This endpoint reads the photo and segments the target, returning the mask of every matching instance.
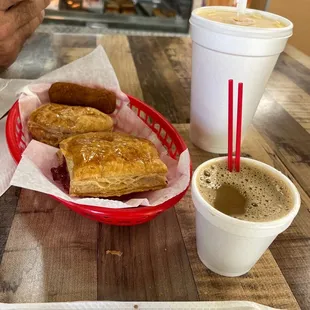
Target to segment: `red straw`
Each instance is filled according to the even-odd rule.
[[[240,170],[240,166],[241,146],[241,139],[242,119],[242,113],[243,93],[243,83],[238,83],[238,102],[237,119],[236,138],[236,144],[235,163],[235,168],[236,172],[239,172]]]
[[[228,170],[231,172],[233,168],[233,81],[231,78],[228,82]]]

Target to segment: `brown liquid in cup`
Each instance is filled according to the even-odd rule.
[[[264,17],[264,16],[259,13],[251,13],[241,14],[238,16],[236,11],[215,10],[209,9],[201,9],[197,11],[197,15],[207,19],[222,23],[235,25],[242,26],[262,28],[281,28],[286,26],[280,21]]]
[[[229,172],[227,169],[227,162],[224,160],[214,164],[204,166],[199,172],[196,180],[199,191],[204,199],[215,208],[225,214],[242,220],[258,222],[265,222],[279,219],[288,214],[293,207],[293,200],[292,193],[288,185],[275,175],[255,164],[242,162],[240,172]]]

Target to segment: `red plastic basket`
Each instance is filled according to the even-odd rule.
[[[134,208],[122,209],[115,209],[99,207],[95,207],[77,204],[52,196],[55,199],[74,211],[90,219],[112,225],[126,226],[137,225],[149,221],[167,209],[175,205],[186,193],[187,189],[186,190],[162,204],[156,206],[150,207],[143,206]],[[168,153],[172,158],[177,159],[182,152],[188,148],[182,138],[173,126],[159,113],[154,109],[141,101],[131,96],[128,96],[131,108],[157,135],[160,140],[167,149]],[[6,136],[8,147],[13,158],[18,163],[26,146],[25,140],[23,134],[19,111],[19,103],[17,100],[9,112],[6,124]],[[192,167],[190,167],[190,173],[192,173]]]

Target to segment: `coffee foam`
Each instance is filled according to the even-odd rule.
[[[229,172],[227,169],[227,161],[221,161],[214,164],[202,167],[197,176],[197,183],[199,191],[205,200],[213,206],[216,196],[216,191],[221,185],[226,184],[234,187],[246,198],[245,213],[233,217],[243,220],[259,222],[270,221],[281,218],[288,214],[293,207],[293,198],[290,188],[280,179],[275,175],[259,166],[254,163],[242,162],[240,172]]]

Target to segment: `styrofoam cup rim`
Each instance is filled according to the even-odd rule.
[[[220,161],[227,160],[227,157],[217,157],[204,162],[198,166],[194,172],[192,179],[192,192],[193,198],[197,200],[201,206],[223,221],[232,225],[238,226],[242,228],[257,229],[270,229],[274,228],[276,229],[286,225],[294,219],[298,212],[301,204],[300,195],[296,187],[290,179],[281,172],[273,167],[269,165],[259,161],[253,159],[241,157],[241,166],[243,162],[253,162],[257,165],[262,167],[267,170],[273,173],[282,179],[289,187],[293,196],[293,201],[294,205],[288,214],[283,217],[279,219],[265,222],[255,222],[242,220],[234,218],[223,213],[219,211],[212,206],[203,198],[198,189],[196,182],[197,176],[200,170],[205,166]],[[198,206],[194,204],[196,209],[200,211]]]
[[[248,37],[255,37],[255,36],[274,39],[279,38],[289,37],[292,35],[293,23],[286,18],[276,14],[264,11],[257,10],[253,9],[247,9],[245,13],[254,13],[256,12],[264,16],[272,19],[279,20],[284,23],[287,27],[277,28],[270,28],[248,27],[236,25],[227,24],[207,19],[198,15],[197,13],[202,10],[211,10],[215,9],[231,11],[235,11],[237,9],[234,7],[218,6],[208,6],[197,8],[191,12],[190,24],[193,26],[209,29],[216,32],[223,33],[228,33],[232,35]]]

